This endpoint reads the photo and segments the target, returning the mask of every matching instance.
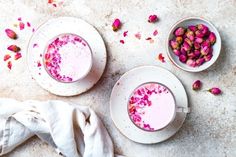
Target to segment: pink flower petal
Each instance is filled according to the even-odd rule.
[[[37,67],[41,67],[42,65],[39,60],[37,63]]]
[[[6,61],[10,59],[12,57],[8,54],[7,53],[4,57],[4,61]]]
[[[20,17],[16,20],[21,21],[22,21],[22,18]]]
[[[123,36],[126,37],[128,35],[128,31],[124,31],[126,32],[123,32]]]
[[[27,23],[27,26],[30,27],[31,27],[31,25],[28,21]]]
[[[162,53],[159,53],[158,57],[159,58],[157,59],[163,63],[165,62],[165,58]]]
[[[8,69],[10,69],[11,71],[12,67],[12,62],[10,61],[8,61],[7,65]]]
[[[154,30],[153,35],[154,36],[156,36],[158,34],[158,30]]]
[[[35,48],[39,46],[37,45],[39,44],[35,43],[33,44],[33,48]]]
[[[23,30],[25,26],[26,25],[22,22],[19,23],[20,30]]]
[[[20,59],[22,57],[21,53],[16,53],[15,57],[13,58],[16,60]]]
[[[141,39],[141,35],[139,31],[138,33],[135,34],[135,37],[140,40]]]
[[[125,43],[124,40],[120,40],[120,43],[123,44]]]

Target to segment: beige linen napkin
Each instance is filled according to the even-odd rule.
[[[88,107],[71,104],[61,101],[48,101],[44,102],[34,101],[29,101],[21,102],[11,99],[0,99],[0,156],[9,152],[32,136],[37,135],[41,139],[56,148],[57,151],[67,157],[113,157],[118,155],[114,155],[113,145],[110,136],[100,120],[93,110]]]

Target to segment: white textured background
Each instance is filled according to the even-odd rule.
[[[114,142],[116,151],[125,155],[134,157],[236,157],[236,151],[236,68],[236,0],[148,0],[144,1],[140,0],[66,0],[63,6],[56,8],[47,5],[47,0],[0,0],[0,96],[14,98],[19,100],[36,99],[40,100],[57,99],[69,101],[91,106],[99,114],[112,137]],[[3,56],[6,50],[6,46],[12,43],[12,40],[6,38],[3,30],[7,27],[11,27],[18,17],[20,17],[31,22],[33,26],[37,26],[48,19],[64,15],[78,17],[83,19],[95,26],[104,38],[108,51],[108,62],[106,70],[103,76],[99,82],[93,89],[82,95],[68,98],[58,97],[47,92],[38,86],[28,73],[25,60],[27,44],[32,32],[27,29],[23,31],[18,31],[20,39],[15,42],[22,47],[23,59],[13,63],[13,70],[9,71],[3,61]],[[134,67],[147,64],[150,65],[159,65],[170,70],[180,78],[185,86],[189,96],[192,112],[187,118],[183,126],[177,134],[167,141],[159,144],[149,145],[143,145],[132,142],[119,133],[112,122],[109,112],[109,98],[112,87],[122,74]],[[195,74],[182,71],[173,66],[168,59],[166,64],[161,63],[155,59],[156,55],[161,52],[165,54],[165,38],[171,25],[179,19],[188,16],[202,16],[210,20],[218,29],[222,37],[222,50],[220,58],[216,64],[208,70],[200,73]],[[24,144],[8,155],[8,157],[54,157],[58,156],[51,147],[35,138],[29,140]],[[195,92],[191,90],[191,84],[195,79],[200,79],[204,82],[203,89],[214,86],[220,86],[224,92],[222,96],[213,96],[206,92]],[[155,28],[159,29],[159,33],[153,45],[143,39],[139,41],[133,37],[133,34],[140,31],[145,37],[152,33]],[[119,17],[124,23],[121,31],[114,33],[111,29],[111,24],[113,19]],[[146,23],[148,15],[155,13],[161,18],[159,22],[155,24]],[[122,37],[122,32],[129,29],[129,35],[125,40],[124,46],[118,42]]]

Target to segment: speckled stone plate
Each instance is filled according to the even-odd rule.
[[[113,88],[110,99],[110,110],[112,119],[115,125],[120,131],[123,135],[132,140],[139,143],[147,144],[151,144],[161,142],[168,139],[172,136],[179,130],[183,123],[186,117],[187,113],[189,113],[188,100],[186,92],[182,84],[177,77],[167,70],[156,66],[142,66],[133,69],[125,73],[117,82]],[[137,86],[149,82],[157,82],[162,84],[169,88],[173,95],[175,99],[176,106],[182,108],[184,112],[176,112],[175,118],[173,120],[168,126],[160,130],[149,132],[151,131],[146,131],[136,126],[131,120],[128,113],[127,106],[130,95]]]
[[[60,17],[53,19],[49,20],[38,28],[32,36],[28,46],[27,58],[28,66],[30,72],[32,76],[37,82],[40,86],[52,93],[61,96],[71,96],[80,94],[88,90],[93,87],[100,78],[105,68],[106,64],[106,50],[104,42],[102,38],[95,28],[86,22],[80,19],[72,17]],[[64,34],[69,33],[78,35],[83,38],[87,41],[91,49],[93,57],[93,61],[92,67],[88,75],[82,79],[76,82],[70,83],[64,83],[57,81],[50,76],[44,68],[43,57],[44,52],[49,40],[60,34]]]

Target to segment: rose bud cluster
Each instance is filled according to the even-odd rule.
[[[210,31],[208,27],[203,24],[199,24],[195,25],[191,25],[187,27],[189,28],[179,27],[173,32],[174,36],[169,42],[169,44],[172,49],[174,54],[179,57],[179,60],[183,63],[185,63],[190,66],[193,67],[199,66],[208,61],[210,61],[213,55],[213,45],[214,45],[216,41],[216,37],[214,33]]]

